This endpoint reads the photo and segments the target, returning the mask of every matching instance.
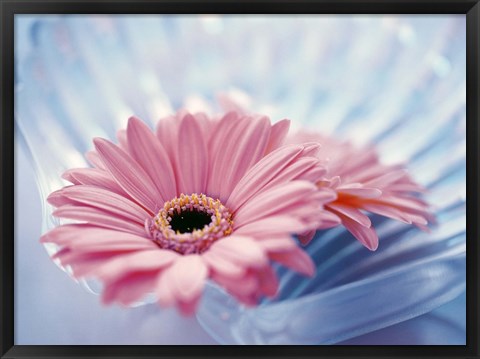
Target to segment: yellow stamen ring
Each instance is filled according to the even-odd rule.
[[[212,243],[219,239],[232,234],[233,224],[232,216],[226,207],[219,201],[205,195],[194,193],[190,195],[183,194],[165,203],[164,206],[153,219],[146,221],[146,230],[151,237],[161,248],[173,250],[183,254],[201,253],[210,247]],[[175,228],[180,226],[181,230]],[[187,224],[188,221],[193,222]]]

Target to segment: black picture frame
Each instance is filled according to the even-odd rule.
[[[236,2],[223,0],[197,1],[172,0],[130,1],[126,0],[82,1],[50,0],[39,1],[31,0],[0,0],[1,18],[1,120],[0,225],[1,234],[0,249],[1,262],[0,301],[0,358],[57,358],[104,357],[139,358],[168,357],[308,357],[342,358],[351,357],[374,357],[397,358],[403,357],[462,358],[480,358],[479,315],[479,262],[478,231],[479,177],[480,139],[479,133],[480,73],[480,5],[477,0],[367,0],[302,0],[298,1],[288,0],[245,0]],[[182,13],[195,14],[199,13],[240,14],[318,14],[322,13],[363,14],[466,14],[467,38],[467,252],[467,339],[465,346],[245,346],[241,347],[231,346],[34,346],[14,345],[14,141],[14,15],[19,14],[65,14],[69,13],[80,14],[161,14]]]

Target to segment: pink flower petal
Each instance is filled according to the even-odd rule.
[[[245,306],[248,307],[254,308],[258,303],[259,299],[259,297],[258,293],[253,292],[249,294],[239,293],[234,293],[235,298],[241,303]]]
[[[321,187],[321,188],[325,187],[333,189],[337,189],[337,188],[341,183],[341,179],[339,176],[335,176],[333,177],[328,179],[324,178],[321,180],[317,182],[317,186]]]
[[[358,196],[364,198],[377,198],[381,196],[382,195],[382,191],[376,188],[356,188],[345,186],[340,186],[336,189],[339,193],[346,194],[354,196]]]
[[[273,179],[296,158],[301,155],[304,146],[296,145],[284,147],[267,155],[248,171],[248,172],[239,182],[233,190],[226,203],[226,204],[232,211],[236,211],[239,207],[245,203]]]
[[[71,183],[79,184],[96,186],[116,193],[123,196],[123,197],[128,196],[126,193],[111,176],[108,172],[94,168],[78,168],[74,169],[70,169],[63,174],[64,178],[68,177],[70,181],[75,180]]]
[[[85,221],[93,225],[133,233],[133,234],[144,235],[145,231],[144,227],[125,218],[122,218],[113,214],[97,208],[84,206],[66,205],[55,210],[52,214],[57,217],[81,221]]]
[[[232,124],[223,125],[226,121],[222,120],[217,129],[220,140],[217,148],[211,150],[218,151],[214,155],[210,176],[210,185],[207,192],[223,200],[227,199],[233,189],[249,168],[255,164],[262,157],[265,150],[270,133],[270,122],[267,117],[255,118],[241,118],[237,120]],[[222,132],[228,129],[228,133]],[[224,133],[224,137],[221,137],[221,133]]]
[[[53,192],[49,194],[47,198],[47,202],[51,205],[55,207],[59,207],[65,205],[74,203],[74,201],[68,198],[63,195],[63,190],[66,188],[74,187],[72,186],[66,186],[61,189]]]
[[[338,203],[332,203],[327,205],[327,209],[332,210],[336,214],[340,214],[344,216],[348,217],[362,226],[369,228],[371,226],[371,222],[369,218],[357,209],[349,206]]]
[[[329,188],[319,188],[317,193],[316,196],[318,198],[323,202],[321,203],[329,203],[335,201],[337,198],[337,192]]]
[[[156,297],[157,297],[159,302],[162,306],[167,307],[173,306],[176,302],[176,300],[173,287],[169,284],[169,280],[165,274],[164,270],[158,277],[154,287]]]
[[[428,220],[422,216],[421,215],[417,215],[410,213],[406,215],[412,223],[416,225],[423,230],[428,230],[427,224],[428,226]],[[431,220],[432,222],[434,221],[432,220]]]
[[[99,154],[108,170],[121,187],[133,198],[149,210],[153,212],[164,204],[160,194],[146,172],[128,155],[122,150],[110,142],[104,139],[96,138],[94,140],[95,146]]]
[[[70,251],[64,252],[59,252],[52,256],[52,259],[59,259],[63,266],[75,265],[79,262],[84,262],[86,258],[104,255],[106,258],[123,255],[129,253],[151,249],[151,247],[146,244],[128,243],[116,244],[108,243],[95,246],[91,244],[88,246],[75,247],[75,249],[66,248]]]
[[[318,229],[326,229],[331,228],[337,226],[341,224],[341,219],[336,215],[335,214],[325,210],[322,210],[319,216],[321,221],[319,225]],[[307,244],[308,242],[303,241],[302,244]]]
[[[77,179],[75,179],[71,172],[73,170],[68,170],[62,174],[61,177],[66,180],[76,185],[81,184]]]
[[[241,226],[235,227],[235,234],[250,236],[258,238],[262,238],[265,236],[272,236],[286,233],[295,234],[304,229],[304,223],[298,219],[287,215],[281,215],[264,218]]]
[[[186,302],[190,302],[198,298],[202,293],[208,273],[208,269],[200,255],[185,255],[183,256],[179,256],[173,264],[168,268],[166,270],[164,275],[168,278],[168,282],[172,287],[173,294],[174,294],[178,301]]]
[[[154,242],[142,236],[99,227],[87,224],[70,224],[57,227],[43,235],[41,238],[41,242],[46,243],[55,243],[59,245],[65,245],[78,247],[82,246],[86,247],[91,246],[94,251],[99,245],[104,244],[112,245],[126,243],[139,244],[140,247],[154,248],[158,248]]]
[[[90,164],[99,169],[106,170],[106,168],[98,153],[96,151],[92,150],[85,153],[85,157],[86,157]]]
[[[282,236],[270,237],[257,240],[258,245],[264,250],[269,253],[274,252],[288,251],[296,247],[297,243],[289,236]]]
[[[133,273],[118,280],[107,284],[102,294],[102,302],[105,304],[109,304],[116,301],[126,306],[127,306],[139,300],[147,294],[147,293],[152,292],[156,282],[158,274],[155,270],[150,272]]]
[[[132,252],[101,252],[99,253],[82,253],[77,255],[73,258],[69,258],[67,265],[68,265],[72,268],[73,276],[78,279],[83,278],[87,276],[91,276],[92,272],[93,274],[99,266],[115,258],[119,258],[126,254],[130,253]]]
[[[400,183],[396,184],[393,184],[388,186],[388,191],[393,192],[404,192],[408,193],[415,192],[422,193],[427,191],[426,188],[425,188],[418,184],[414,183]]]
[[[369,203],[362,204],[362,208],[368,211],[379,215],[397,220],[409,224],[413,223],[407,218],[407,214],[403,211],[394,207],[386,205]]]
[[[260,193],[253,198],[236,212],[234,219],[239,225],[249,223],[265,217],[277,214],[288,213],[293,217],[292,209],[294,205],[301,203],[308,208],[309,198],[319,194],[315,186],[311,183],[304,181],[296,181],[277,186]]]
[[[342,224],[352,233],[352,235],[371,251],[375,251],[378,247],[378,243],[379,243],[377,234],[373,228],[373,227],[368,228],[361,225],[356,222],[348,217],[340,214],[342,220]]]
[[[204,193],[206,185],[208,166],[208,160],[207,147],[202,134],[202,129],[192,115],[188,114],[181,120],[179,131],[179,140],[177,144],[178,161],[180,176],[182,185],[179,190],[182,193],[188,194],[195,193]]]
[[[308,156],[317,157],[318,154],[321,149],[321,145],[317,142],[306,142],[308,143],[303,143],[304,149],[303,154],[305,155],[303,156]]]
[[[296,180],[305,180],[312,183],[316,183],[325,173],[325,169],[321,167],[318,159],[311,157],[301,157],[296,159],[293,163],[284,168],[273,178],[265,185],[262,187],[258,186],[253,194],[258,194],[262,192],[278,185]],[[329,196],[324,200],[327,202],[333,201],[337,196],[333,190],[327,189],[321,193]],[[241,207],[233,207],[237,209]],[[244,202],[244,199],[239,202]]]
[[[354,177],[359,176],[363,178],[366,169],[372,168],[378,165],[378,156],[373,149],[363,149],[360,156],[358,154],[359,151],[347,152],[343,153],[343,157],[344,161],[339,161],[337,158],[337,171],[339,171],[334,173],[341,177],[345,177],[350,176]],[[352,178],[348,181],[354,181]]]
[[[221,147],[222,144],[225,143],[224,140],[225,136],[229,134],[234,127],[238,124],[242,115],[234,111],[231,111],[224,114],[216,123],[215,129],[216,133],[215,136],[212,136],[208,144],[209,152],[213,155],[217,154],[217,152]]]
[[[296,247],[288,251],[281,252],[275,253],[270,253],[269,256],[272,260],[276,261],[285,266],[292,269],[301,274],[308,276],[312,276],[315,272],[315,265],[314,263],[308,254],[298,247]]]
[[[319,160],[313,157],[300,157],[293,163],[286,168],[277,176],[270,182],[268,186],[272,186],[294,180],[306,180],[315,183],[325,175],[326,170],[321,164]]]
[[[194,314],[195,312],[201,297],[197,296],[192,299],[193,300],[187,301],[179,301],[177,304],[180,311],[184,316],[190,316]]]
[[[215,252],[217,254],[224,257],[225,259],[246,267],[261,267],[268,264],[268,258],[264,250],[260,247],[258,243],[251,238],[242,236],[231,235],[215,242],[210,248],[209,251]]]
[[[106,251],[112,251],[129,249],[136,250],[140,250],[157,249],[157,246],[153,242],[146,238],[136,235],[136,237],[125,237],[128,235],[132,235],[134,234],[123,232],[117,232],[117,238],[89,238],[83,237],[82,239],[68,245],[69,248],[73,249],[77,252],[90,253],[94,253]]]
[[[125,255],[119,258],[116,258],[98,267],[94,275],[106,282],[110,282],[116,279],[134,272],[143,272],[161,269],[168,266],[181,256],[173,251],[159,249],[158,247],[154,249],[137,252]]]
[[[410,197],[405,196],[399,197],[387,194],[383,195],[378,201],[380,203],[386,203],[408,211],[413,211],[417,213],[426,213],[427,206],[424,202],[418,199]]]
[[[154,184],[164,201],[170,200],[176,196],[177,192],[174,172],[169,157],[167,153],[150,129],[141,121],[134,117],[130,117],[127,128],[128,146],[129,152],[134,160],[142,167]]]
[[[89,230],[101,230],[103,229],[87,224],[68,224],[59,226],[47,232],[40,237],[40,243],[55,243],[59,245],[65,244],[78,237],[84,229]]]
[[[227,179],[222,182],[222,188],[220,198],[227,198],[237,183],[252,166],[262,158],[270,135],[270,121],[268,117],[261,117],[252,121],[244,121],[249,125],[240,132],[240,130],[231,134],[228,139],[234,144],[234,149],[229,156],[227,161],[223,160],[229,164],[222,172],[222,178]]]
[[[416,224],[427,225],[428,223],[427,219],[422,216],[409,213],[403,210],[389,205],[379,204],[373,204],[367,203],[363,204],[363,208],[368,211],[390,218],[395,219],[408,224]]]
[[[215,120],[211,120],[206,114],[202,112],[200,112],[193,114],[193,115],[199,125],[202,134],[207,144],[208,144],[211,137],[215,135],[215,133],[213,130],[216,122]]]
[[[173,165],[174,165],[176,156],[177,145],[178,135],[179,119],[175,116],[168,116],[170,117],[163,118],[157,123],[156,134],[159,141],[162,146],[166,151]]]
[[[290,125],[290,120],[285,119],[276,123],[271,127],[271,131],[269,140],[264,154],[266,155],[271,152],[275,150],[284,144]]]
[[[258,276],[256,271],[249,270],[245,275],[232,281],[232,278],[223,276],[215,273],[212,277],[213,280],[223,287],[230,293],[235,296],[238,300],[243,301],[242,299],[248,297],[254,301],[247,300],[250,304],[254,304],[259,297],[258,293],[259,285],[260,285]],[[258,269],[261,270],[263,267]]]
[[[212,271],[226,277],[233,278],[238,278],[244,275],[245,271],[244,267],[243,267],[235,262],[230,261],[220,254],[222,252],[211,251],[209,250],[202,254],[202,257],[210,269]]]
[[[260,285],[260,289],[264,295],[270,297],[274,297],[277,293],[279,285],[277,277],[275,271],[270,267],[264,267],[263,269],[258,271],[259,281]]]
[[[314,237],[316,233],[316,231],[317,230],[313,229],[298,235],[298,238],[301,244],[303,245],[307,245]],[[340,220],[339,218],[339,222],[340,224]]]
[[[395,171],[389,171],[376,178],[371,180],[364,183],[365,186],[370,187],[385,187],[389,185],[406,177],[409,174],[403,169]]]
[[[61,193],[63,196],[76,202],[85,204],[94,207],[102,209],[144,225],[145,219],[151,217],[150,213],[146,212],[143,208],[126,198],[113,192],[95,186],[85,185],[78,185],[64,188]]]

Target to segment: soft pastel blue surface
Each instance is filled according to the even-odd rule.
[[[217,17],[167,16],[87,17],[19,16],[16,21],[16,223],[15,344],[442,344],[465,344],[465,217],[465,16],[393,16]],[[275,120],[288,116],[296,127],[302,125],[360,143],[375,142],[385,162],[408,161],[411,174],[428,189],[427,198],[435,209],[439,224],[428,234],[392,221],[372,217],[381,237],[379,250],[371,254],[340,228],[320,233],[307,249],[317,263],[318,275],[308,280],[278,267],[282,288],[277,299],[249,311],[214,286],[207,288],[197,318],[183,318],[172,310],[164,310],[150,304],[129,309],[101,306],[97,297],[71,279],[52,262],[38,240],[39,234],[57,224],[50,216],[51,208],[43,206],[45,195],[62,185],[59,175],[65,168],[85,165],[81,153],[91,147],[92,136],[113,137],[115,130],[123,126],[131,113],[151,122],[183,105],[195,110],[208,107],[217,92],[227,92],[254,110],[269,114]]]

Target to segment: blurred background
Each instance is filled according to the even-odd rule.
[[[40,344],[219,344],[247,343],[426,344],[465,344],[464,252],[465,234],[465,19],[464,15],[394,16],[305,16],[213,16],[90,16],[15,15],[16,129],[15,150],[15,341],[17,345]],[[70,278],[49,259],[47,251],[38,241],[42,232],[56,225],[44,200],[47,194],[65,184],[58,178],[66,168],[87,166],[81,154],[91,148],[91,140],[95,135],[114,139],[116,130],[125,126],[129,116],[135,114],[151,124],[182,107],[214,113],[220,111],[219,103],[228,96],[247,108],[270,115],[273,121],[290,118],[294,128],[305,127],[362,144],[375,143],[384,162],[407,162],[413,177],[429,188],[428,199],[438,211],[440,223],[430,240],[443,246],[434,253],[423,249],[403,264],[448,253],[453,247],[459,263],[451,270],[453,285],[446,282],[439,294],[414,304],[417,310],[395,314],[394,319],[379,315],[374,325],[365,324],[360,331],[347,324],[334,334],[270,340],[255,320],[258,313],[245,314],[241,308],[231,309],[242,314],[240,322],[224,321],[204,302],[198,318],[184,318],[174,311],[147,304],[136,308],[103,307],[96,296]],[[362,253],[354,258],[360,264],[372,257],[344,233],[334,232],[338,242],[351,248],[335,260],[340,269],[344,263],[354,263],[347,253]],[[286,279],[279,301],[288,303],[300,297],[322,295],[321,286],[293,294],[286,290],[293,281]],[[422,240],[427,234],[386,231],[394,238]],[[254,329],[263,333],[256,340],[247,338],[244,332]],[[319,263],[325,260],[314,247],[308,249]],[[385,260],[385,270],[398,268],[395,261]],[[311,332],[312,328],[301,321],[300,326]],[[289,332],[278,327],[269,332]],[[380,248],[377,256],[389,254]],[[296,285],[305,279],[294,278]],[[315,283],[323,281],[320,273]],[[239,329],[227,335],[231,328]]]

